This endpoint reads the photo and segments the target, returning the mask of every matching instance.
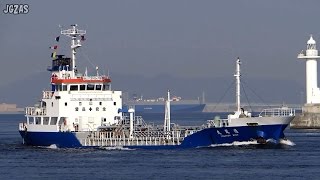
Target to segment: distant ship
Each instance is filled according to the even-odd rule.
[[[154,99],[143,99],[142,97],[138,98],[135,95],[132,100],[124,101],[123,105],[123,109],[126,110],[132,107],[134,108],[136,113],[138,114],[143,113],[164,113],[165,111],[165,103],[166,99],[162,97]],[[202,100],[185,100],[180,97],[176,96],[174,96],[171,100],[171,112],[174,113],[185,113],[202,112],[205,107],[204,98],[204,94]]]
[[[71,38],[71,58],[61,56],[55,57],[53,55],[52,66],[47,69],[51,72],[50,78],[51,89],[43,91],[40,103],[30,107],[26,107],[24,122],[19,123],[19,132],[25,145],[44,146],[63,148],[79,148],[98,147],[115,148],[120,147],[137,149],[164,149],[208,147],[212,145],[239,142],[253,142],[256,144],[265,144],[271,142],[279,143],[286,140],[285,136],[283,131],[295,116],[295,110],[285,107],[264,110],[259,116],[254,116],[240,107],[240,58],[236,63],[236,111],[228,116],[227,120],[216,117],[199,126],[182,126],[171,122],[171,104],[170,91],[168,91],[165,103],[165,116],[163,125],[156,125],[145,122],[141,116],[135,116],[135,111],[132,107],[125,111],[122,107],[122,92],[111,89],[111,80],[109,76],[99,74],[98,67],[95,75],[88,75],[86,70],[85,74],[80,73],[76,67],[76,50],[82,46],[81,41],[86,33],[86,30],[77,29],[77,25],[72,25],[71,29],[61,30],[61,34]]]

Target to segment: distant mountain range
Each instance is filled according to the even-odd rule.
[[[180,96],[184,99],[195,99],[202,98],[202,92],[205,92],[205,98],[207,102],[233,102],[235,89],[233,83],[233,78],[221,78],[217,77],[207,78],[194,78],[174,77],[166,75],[160,75],[150,78],[137,75],[126,75],[115,73],[111,73],[112,85],[112,89],[117,90],[121,90],[129,95],[135,94],[139,96],[142,95],[146,98],[165,97],[167,89],[170,89],[172,95]],[[304,91],[304,87],[296,82],[284,79],[247,79],[243,78],[243,82],[244,92],[242,89],[242,100],[245,102],[247,98],[254,103],[300,103],[305,100],[301,92]],[[19,108],[28,105],[32,105],[38,101],[42,95],[42,90],[50,89],[50,76],[49,72],[41,72],[10,84],[0,86],[0,102],[11,103],[17,103]]]

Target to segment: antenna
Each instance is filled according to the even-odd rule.
[[[85,30],[80,30],[76,28],[77,26],[77,24],[73,24],[70,29],[62,30],[61,29],[61,34],[72,38],[71,42],[72,58],[72,67],[71,71],[73,72],[72,75],[72,77],[75,77],[74,69],[76,65],[76,49],[80,47],[81,47],[81,42],[79,38],[87,33],[86,32]]]
[[[202,104],[205,104],[205,92],[203,90],[202,95]]]
[[[96,73],[98,77],[99,75],[99,70],[98,72],[99,68],[100,67],[96,66]]]
[[[85,72],[85,76],[88,76],[88,71],[86,66]]]

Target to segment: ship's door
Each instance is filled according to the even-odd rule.
[[[79,131],[82,131],[84,127],[83,126],[83,117],[81,116],[78,117],[78,123],[79,121],[78,125],[79,123]]]

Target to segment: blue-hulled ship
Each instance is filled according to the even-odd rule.
[[[42,97],[39,104],[30,107],[26,107],[26,118],[24,122],[19,123],[19,132],[25,145],[38,146],[55,146],[61,148],[109,147],[121,147],[137,149],[162,149],[207,147],[212,145],[219,144],[248,141],[265,144],[269,139],[276,143],[286,138],[283,131],[296,115],[294,109],[284,107],[265,110],[255,117],[240,107],[240,58],[236,62],[236,101],[237,107],[236,111],[225,119],[217,117],[200,126],[181,126],[172,122],[170,117],[171,111],[171,104],[170,91],[168,91],[166,100],[164,102],[165,111],[164,120],[162,125],[155,125],[146,123],[141,116],[136,116],[134,107],[130,107],[126,110],[122,109],[122,92],[120,91],[111,89],[111,78],[105,75],[101,75],[96,67],[96,74],[90,75],[86,72],[81,74],[76,67],[76,50],[82,46],[82,40],[87,31],[77,29],[77,25],[71,25],[70,29],[62,30],[61,34],[71,38],[71,57],[57,56],[53,56],[52,67],[47,69],[51,71],[50,78],[51,89],[42,92]]]
[[[150,99],[146,99],[134,97],[133,99],[124,102],[123,105],[123,109],[129,109],[129,107],[134,107],[135,111],[137,114],[150,113],[164,113],[165,111],[165,104],[166,98],[160,97],[161,98]],[[174,96],[170,101],[171,101],[171,112],[174,113],[186,113],[203,112],[204,109],[206,105],[203,100],[187,100],[181,99],[181,97]]]

